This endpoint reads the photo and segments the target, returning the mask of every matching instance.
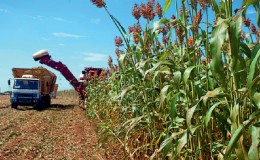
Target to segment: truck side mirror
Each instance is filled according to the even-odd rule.
[[[11,82],[10,83],[10,78],[8,81],[8,85],[10,86]]]

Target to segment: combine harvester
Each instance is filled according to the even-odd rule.
[[[17,108],[18,105],[29,105],[36,106],[37,109],[43,109],[41,108],[50,106],[51,102],[51,98],[50,94],[54,91],[56,79],[57,78],[55,74],[48,70],[42,67],[37,67],[35,68],[13,68],[12,70],[14,78],[12,84],[13,84],[12,89],[12,93],[10,97],[11,105],[12,108]],[[8,81],[9,87],[11,83],[11,80]]]
[[[47,51],[45,50],[41,50],[33,54],[33,57],[35,61],[39,61],[42,64],[44,64],[60,72],[66,79],[66,80],[70,82],[70,83],[74,88],[77,92],[79,96],[79,106],[84,109],[86,109],[85,102],[86,97],[87,99],[86,84],[84,81],[88,80],[87,79],[87,75],[90,74],[99,76],[101,73],[102,69],[100,68],[96,68],[88,67],[83,71],[78,80],[75,77],[67,67],[68,66],[64,65],[61,61],[57,62],[51,59],[51,57]]]

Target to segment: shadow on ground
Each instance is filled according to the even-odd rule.
[[[74,109],[74,106],[76,105],[68,104],[65,105],[61,104],[52,104],[48,107],[44,107],[40,109],[38,109],[32,106],[19,106],[15,109],[18,110],[22,111],[33,110],[43,111],[48,110],[63,110],[72,109],[70,110]]]
[[[52,104],[50,107],[44,108],[50,110],[54,109],[57,110],[61,110],[74,109],[75,105],[69,104],[64,105],[62,104]]]

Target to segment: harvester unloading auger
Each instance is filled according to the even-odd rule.
[[[51,59],[51,57],[47,51],[45,50],[41,50],[33,54],[33,57],[35,61],[39,61],[42,64],[44,64],[60,72],[70,83],[74,88],[77,92],[79,96],[79,106],[84,109],[86,108],[85,104],[85,100],[87,96],[86,87],[84,80],[87,80],[86,75],[86,71],[82,71],[82,74],[81,74],[79,79],[84,81],[78,81],[75,77],[70,71],[67,67],[68,66],[64,65],[61,61],[57,62]]]

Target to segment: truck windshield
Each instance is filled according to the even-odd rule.
[[[39,81],[38,80],[34,80],[20,79],[16,79],[14,82],[14,89],[25,89],[38,90],[38,89],[39,84],[38,86]]]

